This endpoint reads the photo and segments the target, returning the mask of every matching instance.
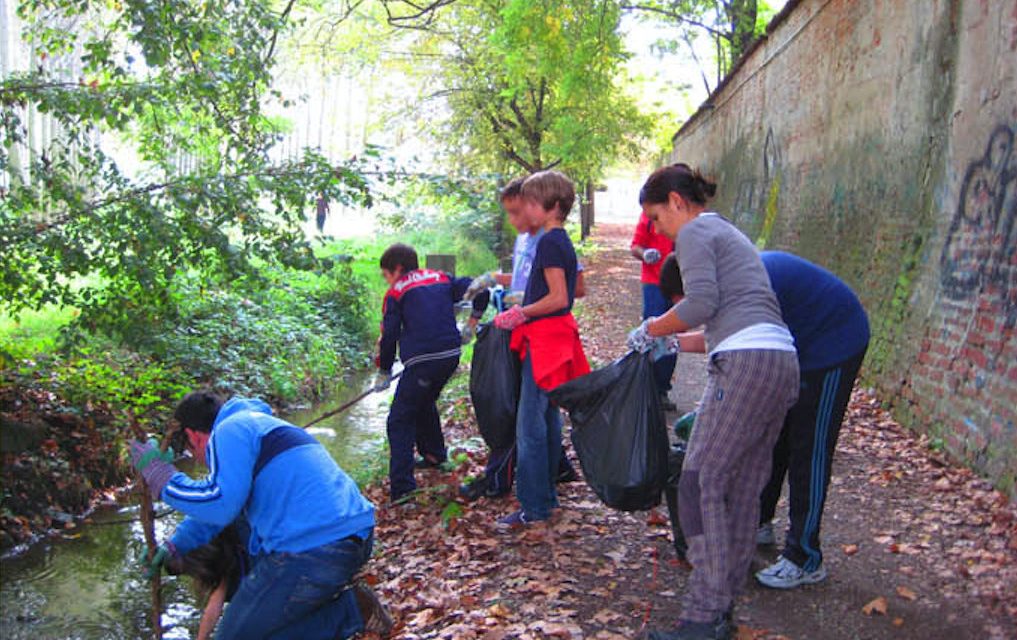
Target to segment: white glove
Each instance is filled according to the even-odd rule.
[[[643,251],[643,260],[646,264],[651,265],[655,264],[661,260],[661,254],[659,250],[654,248],[648,248]]]
[[[655,338],[649,335],[648,330],[649,318],[638,327],[634,329],[628,334],[627,341],[627,346],[632,350],[644,353],[650,351],[654,346]]]
[[[494,272],[487,272],[474,279],[469,286],[464,294],[463,299],[468,301],[472,299],[485,289],[491,288],[497,285],[497,281],[494,277]]]
[[[373,388],[373,392],[379,392],[388,389],[392,381],[392,377],[390,373],[379,371],[375,376]]]
[[[651,358],[655,361],[661,358],[670,355],[680,353],[680,344],[677,333],[659,337],[654,340],[651,352]]]

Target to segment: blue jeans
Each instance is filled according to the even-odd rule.
[[[561,416],[558,408],[550,404],[547,394],[536,385],[529,355],[523,362],[516,426],[518,461],[516,494],[528,519],[541,520],[549,518],[552,509],[558,506],[556,480],[561,452]]]
[[[645,319],[661,315],[668,311],[673,305],[665,298],[658,285],[642,283],[643,297],[643,311],[642,318]],[[676,365],[677,355],[673,354],[662,357],[653,363],[654,376],[658,392],[665,393],[671,389],[671,379]]]
[[[458,366],[459,356],[444,359],[421,362],[404,370],[397,387],[387,421],[387,432],[390,449],[390,499],[396,500],[417,488],[414,475],[414,446],[421,455],[442,462],[446,459],[446,449],[436,402],[443,388]]]
[[[370,556],[373,540],[369,535],[367,540],[351,537],[299,553],[274,553],[258,556],[251,571],[243,579],[239,588],[225,611],[215,636],[217,640],[246,639],[328,639],[349,637],[361,630],[364,624],[352,590],[347,585]]]

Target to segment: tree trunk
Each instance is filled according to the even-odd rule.
[[[592,180],[585,183],[584,194],[581,200],[580,205],[581,240],[585,240],[589,235],[593,224],[594,214],[594,185]]]

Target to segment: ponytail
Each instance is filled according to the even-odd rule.
[[[669,192],[676,192],[684,198],[700,205],[704,205],[715,196],[717,187],[716,183],[704,177],[698,169],[693,169],[685,163],[678,163],[658,169],[646,180],[640,192],[640,202],[646,204],[661,204],[667,202]]]

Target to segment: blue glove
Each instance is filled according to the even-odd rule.
[[[632,350],[644,353],[650,351],[654,346],[655,338],[648,333],[648,327],[649,319],[643,321],[641,325],[629,333],[627,339],[627,346]]]
[[[144,578],[150,580],[160,573],[164,565],[172,558],[178,556],[175,546],[170,542],[156,546],[155,552],[150,554],[149,548],[145,545],[141,558],[141,563],[144,569]]]
[[[654,248],[648,248],[643,251],[643,261],[649,265],[653,265],[660,261],[662,256],[659,250]]]
[[[463,297],[463,300],[471,300],[482,291],[493,287],[497,285],[497,281],[494,277],[494,272],[488,272],[474,279],[468,287]]]
[[[171,463],[174,454],[172,450],[161,451],[156,440],[153,438],[144,443],[136,440],[130,440],[129,449],[132,466],[140,472],[146,483],[153,500],[159,500],[162,490],[177,470]]]
[[[392,378],[391,373],[379,371],[376,375],[374,380],[373,391],[376,392],[380,392],[388,389],[391,384]]]

